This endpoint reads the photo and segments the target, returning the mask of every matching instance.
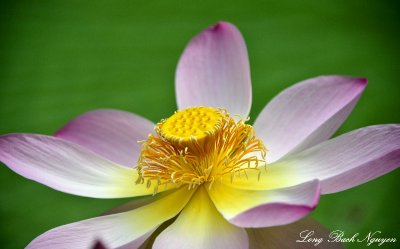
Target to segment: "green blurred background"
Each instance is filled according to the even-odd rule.
[[[399,49],[400,9],[396,1],[292,1],[284,3],[277,1],[207,1],[198,2],[168,1],[6,1],[2,1],[0,7],[0,134],[22,132],[51,134],[77,115],[98,108],[116,108],[140,114],[155,122],[172,113],[176,108],[174,92],[174,72],[179,57],[189,39],[206,27],[220,20],[227,20],[238,26],[246,40],[250,58],[253,86],[253,103],[251,117],[253,121],[266,103],[277,93],[294,83],[307,78],[327,74],[351,75],[368,77],[369,84],[359,104],[337,134],[373,124],[400,123]],[[38,235],[53,227],[95,216],[127,200],[100,200],[78,197],[62,193],[23,178],[2,165],[0,169],[0,248],[22,248]],[[385,237],[396,236],[399,241],[399,186],[400,172],[397,170],[378,179],[341,193],[324,196],[313,215],[328,228],[344,230],[348,235],[380,230]],[[347,248],[365,248],[365,244],[348,243]]]

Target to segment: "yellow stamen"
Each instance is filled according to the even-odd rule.
[[[226,174],[230,174],[232,181],[236,174],[247,176],[246,170],[258,170],[259,162],[265,162],[265,156],[266,150],[262,141],[255,137],[253,127],[246,124],[242,119],[236,122],[225,110],[206,107],[194,107],[177,112],[169,118],[158,123],[155,128],[157,135],[149,135],[148,139],[143,142],[142,149],[138,162],[139,179],[136,183],[146,183],[149,188],[153,179],[156,183],[155,193],[160,185],[175,184],[188,184],[189,189],[207,182],[210,188],[214,181],[219,179]]]

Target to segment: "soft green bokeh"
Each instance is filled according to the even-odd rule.
[[[247,43],[250,58],[253,86],[253,105],[251,115],[252,121],[269,100],[280,91],[294,83],[307,78],[325,74],[337,74],[369,77],[369,84],[359,104],[337,134],[373,124],[400,123],[399,48],[400,10],[395,1],[342,1],[294,1],[283,3],[276,1],[220,1],[185,2],[181,1],[87,1],[2,1],[0,5],[0,134],[22,132],[51,134],[77,115],[96,108],[117,108],[137,113],[155,122],[169,115],[176,109],[174,91],[174,72],[179,56],[190,38],[203,29],[219,20],[226,20],[236,24],[243,34]],[[23,178],[1,164],[0,171],[0,248],[22,248],[36,236],[53,227],[95,216],[127,200],[100,200],[78,197],[62,193]],[[340,229],[351,235],[358,232],[364,235],[370,231],[381,230],[384,237],[399,236],[399,185],[400,174],[398,170],[374,181],[341,193],[323,196],[313,216],[331,229]],[[347,248],[365,248],[365,244],[349,243]]]

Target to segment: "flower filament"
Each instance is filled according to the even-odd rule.
[[[255,137],[253,126],[245,124],[243,119],[236,121],[223,109],[217,109],[209,107],[192,107],[187,109],[175,112],[171,117],[158,123],[155,128],[156,135],[150,134],[143,143],[142,148],[138,161],[138,167],[139,176],[137,183],[146,183],[150,188],[152,181],[156,181],[155,192],[157,192],[159,185],[176,184],[188,184],[189,189],[208,182],[210,188],[214,181],[220,179],[225,175],[230,174],[233,181],[235,174],[246,174],[246,170],[257,170],[260,163],[265,161],[266,149],[262,141]]]

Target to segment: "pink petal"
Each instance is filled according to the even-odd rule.
[[[141,149],[141,145],[138,141],[146,139],[148,135],[153,132],[154,124],[148,120],[144,118],[128,112],[108,109],[97,110],[86,113],[79,116],[70,122],[56,133],[55,136],[81,145],[101,155],[110,160],[126,166],[135,166]]]
[[[358,185],[376,178],[398,168],[400,164],[400,124],[384,125],[372,126],[360,129],[347,133],[318,145],[302,152],[288,157],[268,167],[271,171],[275,170],[291,172],[294,178],[289,181],[293,184],[295,184],[317,178],[321,181],[322,194],[338,192]]]
[[[270,163],[275,161],[287,154],[303,150],[319,143],[331,137],[353,109],[366,85],[366,79],[334,76],[324,76],[307,80],[299,83],[283,91],[277,96],[266,106],[257,119],[254,124],[257,134],[265,143],[269,151],[267,155],[267,161]]]
[[[170,249],[181,248],[202,249],[206,248],[231,249],[244,249],[248,248],[248,238],[244,229],[235,226],[226,221],[216,209],[210,199],[204,187],[200,187],[194,195],[186,207],[182,211],[175,221],[160,234],[157,237],[152,248],[157,249]]]
[[[134,184],[138,176],[136,169],[121,166],[101,157],[94,153],[74,143],[61,139],[49,136],[29,134],[10,134],[8,135],[0,136],[0,161],[7,165],[11,169],[17,173],[27,178],[41,183],[57,190],[77,195],[90,197],[103,198],[118,198],[153,194],[153,189],[145,187],[146,184]]]
[[[328,242],[330,232],[327,230],[320,224],[308,216],[294,223],[288,225],[273,227],[253,229],[246,229],[249,235],[250,249],[258,249],[262,248],[275,249],[291,249],[295,248],[308,249],[322,248],[327,249],[343,249],[344,247],[340,242]],[[324,240],[320,242],[316,241],[307,242],[308,239],[313,240],[321,238]]]
[[[210,196],[216,207],[222,214],[225,218],[235,225],[243,227],[264,227],[288,224],[298,220],[302,218],[314,209],[318,203],[320,192],[319,182],[315,180],[295,186],[286,188],[270,190],[247,190],[228,187],[228,185],[222,184],[215,184],[209,191]]]
[[[94,218],[62,226],[53,229],[41,235],[32,241],[27,247],[27,249],[45,249],[62,248],[85,249],[92,245],[93,242],[100,239],[106,248],[137,248],[145,241],[160,224],[167,220],[172,218],[178,214],[190,199],[193,191],[189,191],[185,188],[181,188],[167,196],[150,204],[131,211]]]
[[[205,106],[226,108],[232,114],[238,114],[244,117],[248,116],[251,105],[251,85],[249,64],[246,46],[242,36],[238,29],[232,24],[224,22],[220,22],[215,25],[208,28],[192,39],[182,55],[178,64],[176,74],[176,90],[177,102],[179,109],[184,109],[193,106]]]

